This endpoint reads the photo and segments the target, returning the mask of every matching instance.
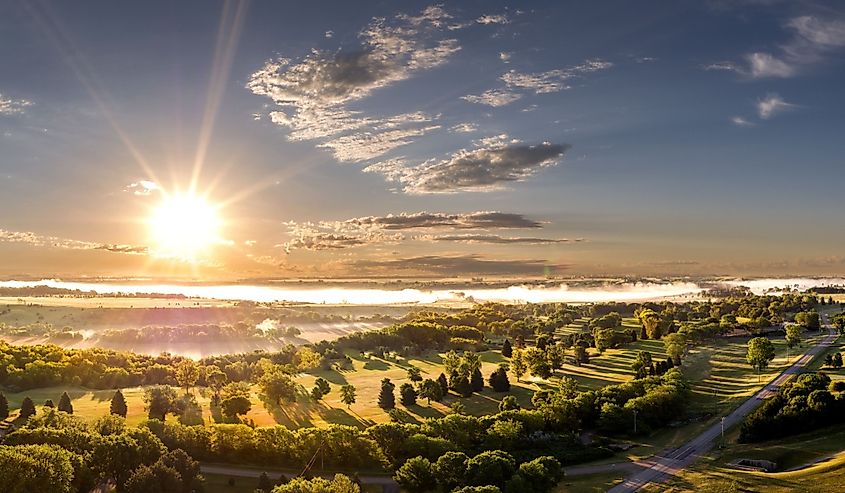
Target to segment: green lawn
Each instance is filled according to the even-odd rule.
[[[645,491],[687,492],[749,491],[786,492],[795,491],[818,492],[839,491],[845,476],[845,456],[842,452],[845,447],[845,425],[840,425],[784,439],[754,444],[735,444],[736,432],[728,438],[728,445],[723,449],[716,449],[707,457],[700,460],[689,469],[662,485],[653,485]],[[728,463],[741,458],[773,460],[783,469],[794,468],[822,459],[818,464],[790,472],[768,473],[745,472],[727,467]]]
[[[566,478],[551,492],[555,493],[602,493],[607,491],[616,484],[622,481],[625,476],[623,472],[613,472],[609,473],[605,473],[585,475]]]

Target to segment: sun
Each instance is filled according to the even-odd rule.
[[[176,259],[189,262],[196,262],[205,256],[214,245],[221,243],[220,229],[221,223],[217,207],[209,203],[203,198],[190,193],[163,196],[162,202],[151,212],[148,222],[153,251],[156,256]]]

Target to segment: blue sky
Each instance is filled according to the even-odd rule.
[[[221,205],[222,239],[202,265],[208,275],[247,276],[645,274],[831,274],[844,272],[841,181],[845,67],[845,9],[839,2],[488,2],[177,2],[25,2],[1,0],[0,9],[0,179],[0,275],[124,275],[163,270],[150,245],[147,217],[162,197],[194,186],[210,202]]]

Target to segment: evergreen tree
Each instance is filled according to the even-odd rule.
[[[502,347],[501,354],[505,357],[510,358],[512,355],[513,350],[512,347],[511,342],[507,339],[505,339],[505,340]]]
[[[47,399],[44,403],[44,407],[51,408],[55,408],[55,404],[54,403],[51,399]]]
[[[65,412],[69,414],[73,414],[73,407],[69,395],[64,391],[60,398],[58,406],[58,410]]]
[[[484,386],[484,379],[482,374],[479,368],[477,368],[473,371],[470,382],[471,387],[474,392],[479,392],[483,390]]]
[[[3,393],[0,393],[0,420],[5,420],[9,416],[9,412],[8,401],[6,397]]]
[[[352,385],[343,385],[340,390],[341,396],[341,401],[349,407],[356,402],[356,388]]]
[[[408,407],[416,404],[417,392],[412,385],[408,383],[405,383],[400,386],[400,401],[403,406]]]
[[[395,408],[395,398],[394,393],[395,385],[388,378],[384,378],[381,383],[381,388],[378,399],[378,406],[381,408],[386,410]]]
[[[118,389],[115,393],[111,400],[110,405],[110,414],[117,415],[121,416],[125,418],[127,414],[127,407],[125,399],[120,389]]]
[[[833,357],[833,361],[832,361],[834,369],[835,368],[841,368],[843,365],[843,361],[842,354],[840,353],[836,353]]]
[[[441,373],[438,378],[437,381],[441,388],[443,396],[447,395],[449,391],[449,386],[448,381],[444,373]]]
[[[507,374],[506,366],[501,365],[489,376],[489,383],[491,388],[496,392],[505,392],[509,391],[511,386]]]
[[[27,396],[23,400],[21,404],[20,413],[20,417],[26,420],[27,418],[36,414],[36,410],[33,402],[31,398]]]
[[[462,397],[468,397],[472,395],[473,391],[472,385],[467,377],[463,375],[454,374],[451,383],[451,388]]]

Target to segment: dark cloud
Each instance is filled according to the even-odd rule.
[[[93,248],[99,250],[103,250],[115,253],[119,253],[141,255],[148,255],[148,247],[144,246],[119,245],[107,244],[103,244]]]
[[[541,223],[527,218],[521,214],[492,211],[482,211],[466,213],[446,213],[421,211],[416,213],[403,213],[395,215],[362,217],[350,219],[339,223],[343,226],[361,228],[375,227],[380,229],[393,230],[433,228],[482,229],[521,229],[542,228]]]
[[[503,244],[528,244],[533,245],[552,244],[575,243],[583,242],[583,239],[548,238],[528,237],[504,237],[499,235],[481,234],[466,234],[464,235],[431,235],[416,237],[419,239],[428,241],[443,242],[476,243]]]
[[[472,191],[481,192],[501,189],[505,184],[524,180],[532,176],[540,169],[557,164],[571,146],[567,144],[558,144],[544,143],[536,145],[517,144],[511,143],[473,149],[462,150],[445,160],[425,163],[415,167],[408,167],[400,162],[385,163],[367,168],[368,171],[384,173],[387,179],[401,183],[405,192],[413,194],[453,193],[464,191]]]

